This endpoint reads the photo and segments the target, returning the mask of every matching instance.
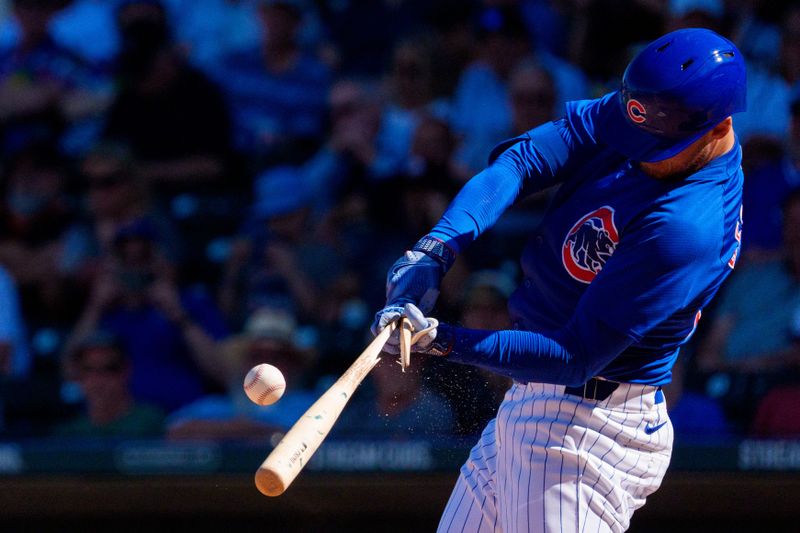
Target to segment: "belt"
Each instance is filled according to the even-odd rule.
[[[590,400],[601,401],[605,400],[619,387],[621,383],[597,378],[592,378],[583,385],[576,387],[566,387],[564,390],[565,394],[575,395]],[[661,404],[664,400],[664,396],[661,387],[657,387],[655,397],[655,404]]]
[[[602,401],[606,399],[619,387],[620,383],[596,378],[592,378],[583,385],[576,387],[566,387],[564,390],[565,393],[581,397],[585,399],[592,400]]]

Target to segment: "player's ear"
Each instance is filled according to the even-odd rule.
[[[724,120],[716,125],[710,132],[711,134],[711,138],[714,140],[720,139],[724,137],[729,133],[733,126],[732,117],[729,116]]]

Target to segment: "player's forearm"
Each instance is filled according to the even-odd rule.
[[[452,348],[447,357],[450,361],[479,367],[514,379],[521,382],[535,381],[571,385],[581,384],[587,380],[585,366],[575,354],[560,343],[542,334],[515,330],[495,331],[476,330],[453,327],[441,324],[439,334],[446,339],[449,335]]]
[[[630,339],[609,329],[596,327],[592,324],[577,324],[573,323],[555,333],[547,335],[541,333],[515,330],[487,331],[461,328],[440,324],[437,340],[441,335],[441,341],[450,345],[448,360],[480,367],[522,382],[534,381],[572,386],[578,386],[595,376],[630,344]]]

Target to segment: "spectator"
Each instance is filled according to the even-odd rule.
[[[734,276],[725,290],[710,331],[698,354],[698,365],[704,371],[765,372],[780,373],[797,366],[797,357],[791,332],[794,315],[800,307],[800,191],[796,191],[787,198],[784,209],[784,252],[781,257],[763,262],[750,264]]]
[[[29,147],[14,158],[7,168],[6,193],[0,206],[0,259],[22,286],[45,282],[56,269],[59,248],[65,227],[74,216],[66,192],[67,180],[65,162],[51,146],[36,145]]]
[[[749,60],[765,69],[774,71],[779,61],[779,56],[774,52],[780,48],[781,36],[781,26],[785,20],[787,7],[794,0],[774,0],[770,2],[763,2],[756,0],[745,0],[736,5],[739,22],[736,32],[736,43],[739,48]]]
[[[226,384],[226,393],[206,396],[173,413],[168,419],[168,437],[175,439],[226,439],[263,438],[277,431],[284,431],[291,427],[319,396],[307,383],[307,372],[313,360],[313,353],[300,348],[297,343],[297,327],[294,317],[286,311],[265,307],[257,310],[249,317],[242,334],[227,341],[219,349],[219,361],[222,371],[221,378]],[[261,363],[269,363],[281,370],[286,380],[287,387],[278,404],[264,407],[252,403],[243,391],[242,383],[249,369]]]
[[[541,51],[534,52],[531,48],[529,38],[516,10],[512,8],[486,8],[479,15],[479,28],[481,56],[464,70],[454,95],[451,120],[454,130],[464,138],[463,144],[467,154],[474,154],[476,150],[470,147],[475,143],[481,146],[497,143],[505,139],[512,128],[512,122],[508,83],[510,76],[517,66],[525,59],[539,65],[552,77],[555,89],[555,109],[560,111],[565,101],[583,98],[588,92],[584,76],[579,70],[562,60]],[[467,168],[466,172],[470,175],[477,169]],[[464,160],[465,156],[459,153],[458,160]]]
[[[383,111],[378,143],[381,148],[383,162],[380,168],[375,168],[373,173],[380,177],[386,177],[406,171],[413,137],[422,115],[430,113],[445,117],[446,107],[444,101],[433,101],[433,79],[432,64],[430,59],[431,53],[423,40],[410,40],[401,43],[395,48],[390,75],[388,79],[389,91],[389,99]]]
[[[510,74],[508,90],[508,104],[511,115],[509,128],[499,135],[474,135],[466,139],[459,152],[460,174],[464,180],[474,175],[486,166],[488,155],[497,143],[505,139],[517,136],[543,123],[556,118],[556,92],[553,80],[546,70],[534,63],[523,61]]]
[[[299,0],[261,0],[259,13],[265,36],[259,49],[252,49],[233,54],[222,61],[213,74],[227,94],[235,125],[235,143],[238,149],[249,155],[261,157],[261,166],[278,162],[297,162],[311,153],[321,140],[323,132],[325,103],[329,82],[328,68],[312,55],[301,49],[297,34],[303,15]]]
[[[326,143],[300,168],[303,178],[311,191],[315,191],[316,202],[327,209],[344,197],[355,191],[363,192],[376,178],[385,177],[398,170],[396,157],[383,157],[387,150],[382,146],[379,134],[381,126],[382,103],[375,87],[367,82],[344,79],[336,82],[332,87],[328,96],[330,133]]]
[[[419,116],[419,122],[412,137],[407,167],[392,180],[381,183],[374,191],[367,189],[374,206],[373,220],[384,224],[382,230],[388,233],[398,233],[397,238],[407,241],[420,231],[429,229],[443,213],[449,200],[456,193],[459,177],[452,160],[456,142],[448,123],[429,114]],[[404,213],[402,224],[397,224],[396,211],[399,207]],[[389,206],[394,207],[395,215],[389,215]]]
[[[105,131],[105,137],[129,146],[136,160],[139,176],[152,182],[158,192],[165,194],[201,190],[228,190],[232,180],[224,180],[230,139],[229,121],[222,94],[202,73],[189,65],[172,44],[163,5],[157,0],[137,0],[123,3],[116,14],[121,38],[121,50],[118,59],[120,90],[108,113]]]
[[[442,1],[432,2],[421,0],[401,0],[372,2],[362,1],[338,2],[316,2],[320,7],[331,38],[329,46],[332,62],[340,72],[347,76],[375,77],[381,74],[390,60],[392,51],[397,41],[413,31],[417,31],[424,22],[425,14],[433,8],[432,4],[438,4]],[[457,13],[468,8],[464,2],[459,2],[454,9]]]
[[[320,314],[319,297],[341,272],[344,264],[337,251],[313,239],[309,225],[312,196],[297,170],[292,167],[277,167],[263,173],[256,181],[256,196],[245,232],[234,244],[224,272],[220,298],[225,311],[235,324],[260,306],[281,307],[305,319],[312,320]]]
[[[428,17],[432,27],[432,36],[431,53],[432,69],[436,74],[433,79],[434,93],[438,98],[450,98],[453,94],[463,70],[475,59],[476,36],[473,27],[475,5],[471,2],[467,3],[459,0],[441,0],[431,4]]]
[[[67,193],[68,179],[65,160],[50,146],[32,145],[21,152],[8,163],[5,187],[6,193],[0,203],[0,263],[6,267],[16,282],[21,295],[24,316],[33,336],[41,326],[66,327],[80,311],[80,299],[70,278],[62,268],[68,228],[75,216],[74,204]]]
[[[748,259],[766,255],[779,255],[782,244],[783,205],[788,194],[794,189],[800,187],[800,116],[800,99],[793,102],[789,135],[785,142],[765,136],[752,137],[745,147],[744,164],[748,179],[744,182],[743,203],[746,207],[747,215],[746,237],[743,242],[743,249]]]
[[[57,426],[53,433],[60,437],[118,437],[133,438],[158,437],[163,434],[164,414],[159,408],[139,403],[134,399],[129,384],[131,372],[130,362],[120,344],[109,333],[98,331],[91,334],[85,339],[69,361],[69,373],[79,384],[85,398],[86,412],[71,420]]]
[[[13,12],[20,29],[19,37],[11,41],[6,48],[0,50],[0,153],[7,156],[34,142],[60,142],[63,149],[70,151],[84,150],[98,132],[100,114],[106,109],[111,96],[111,88],[103,75],[91,69],[79,58],[55,42],[48,33],[49,22],[67,2],[63,0],[13,0]]]
[[[114,241],[113,255],[105,258],[103,268],[95,280],[89,300],[65,348],[68,355],[89,333],[99,328],[110,332],[118,338],[131,360],[131,389],[135,400],[154,404],[169,412],[202,396],[218,375],[215,342],[226,336],[227,330],[220,314],[210,299],[198,288],[178,287],[173,268],[157,245],[155,230],[145,221],[136,221],[119,229]]]
[[[385,270],[392,261],[391,247],[404,245],[422,228],[428,228],[443,212],[448,199],[453,193],[457,180],[452,161],[455,140],[448,123],[429,114],[421,114],[411,142],[411,151],[407,166],[400,174],[377,182],[370,178],[367,169],[342,155],[337,161],[342,172],[338,175],[331,172],[331,178],[346,176],[350,179],[340,187],[341,201],[317,224],[324,242],[342,252],[345,263],[358,276],[361,294],[368,301],[380,302],[386,297],[382,290],[385,280]],[[370,262],[357,260],[364,241],[373,242]],[[347,124],[359,124],[358,115],[363,111],[353,110],[355,117],[342,119],[343,131],[347,131]],[[459,276],[453,275],[452,279],[457,281]],[[338,167],[331,165],[331,171]]]
[[[175,230],[165,216],[161,215],[152,203],[152,195],[147,183],[137,177],[134,161],[129,149],[123,145],[105,143],[95,147],[81,162],[79,170],[88,187],[87,202],[87,219],[74,224],[67,233],[60,266],[62,271],[83,283],[93,278],[98,268],[99,259],[113,253],[113,241],[120,229],[137,221],[144,220],[154,229],[159,246],[168,253],[171,261],[178,261],[182,256],[182,246]]]
[[[767,136],[782,142],[789,132],[790,112],[793,87],[797,88],[800,81],[800,61],[796,58],[800,57],[800,7],[795,5],[785,13],[778,54],[777,65],[771,69],[752,62],[748,64],[747,83],[747,112],[738,115],[736,124],[737,134],[742,140],[746,141],[755,136]]]

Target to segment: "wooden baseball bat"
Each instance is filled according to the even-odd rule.
[[[261,465],[255,475],[255,484],[259,491],[266,496],[279,496],[286,490],[324,440],[355,390],[380,359],[379,355],[392,332],[397,326],[396,322],[383,329],[344,373],[304,414],[286,434]]]

